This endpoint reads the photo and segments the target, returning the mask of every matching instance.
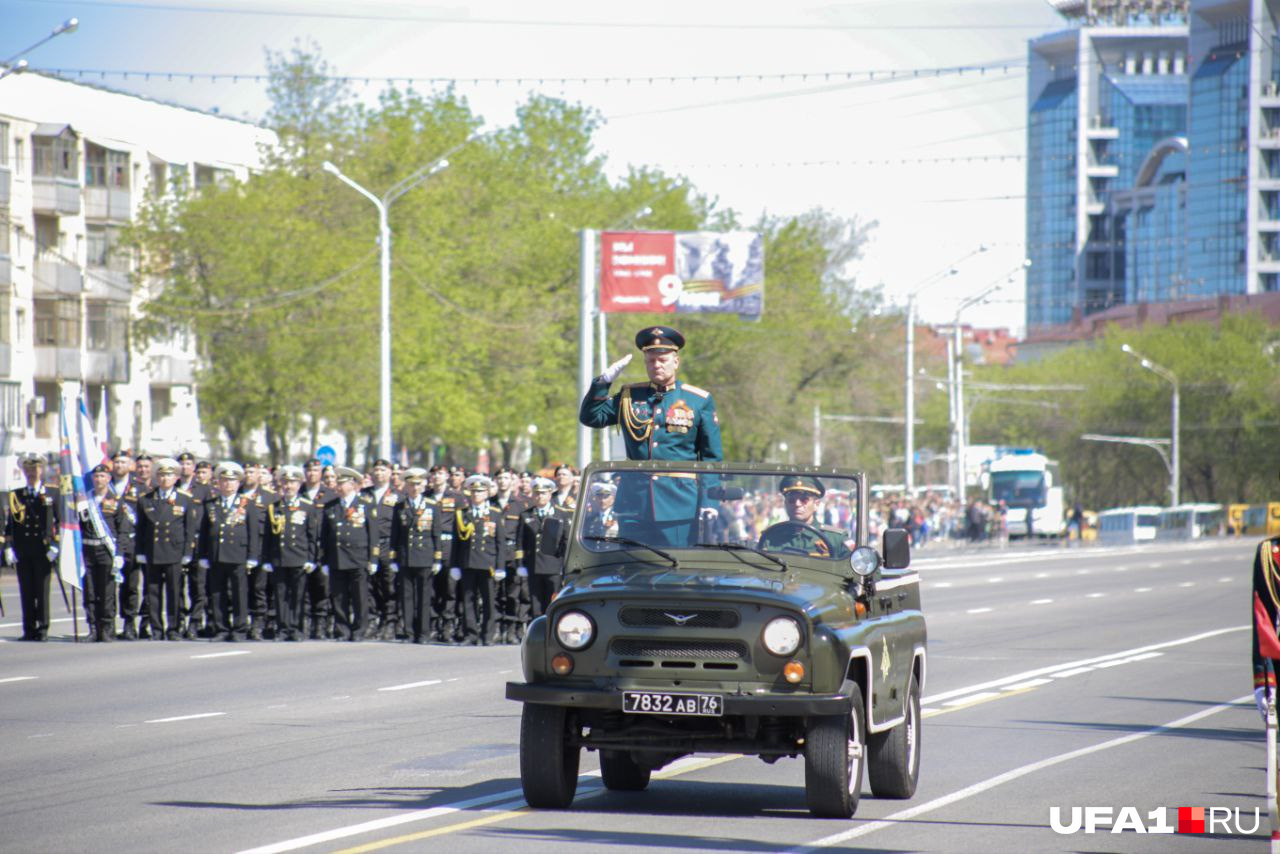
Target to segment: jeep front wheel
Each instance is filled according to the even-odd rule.
[[[868,767],[871,790],[877,797],[904,799],[912,797],[916,789],[919,774],[921,734],[920,723],[920,689],[914,673],[910,681],[906,699],[904,720],[891,730],[871,735],[868,741]]]
[[[861,793],[865,751],[864,707],[860,688],[854,683],[846,688],[852,704],[848,715],[825,716],[811,719],[805,740],[805,774],[806,800],[813,816],[848,819],[855,813]]]
[[[537,808],[564,809],[572,803],[576,792],[580,753],[580,748],[570,740],[570,715],[565,707],[526,703],[522,711],[520,746],[520,763],[521,783],[525,799],[529,806]]]
[[[607,789],[618,791],[643,791],[650,782],[651,770],[636,763],[633,754],[627,751],[600,750],[600,764],[603,783]]]

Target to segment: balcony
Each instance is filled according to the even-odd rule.
[[[35,379],[42,381],[48,381],[64,379],[78,380],[81,376],[81,351],[77,348],[50,346],[36,346],[34,350],[35,356]]]
[[[85,215],[87,219],[101,221],[128,222],[132,217],[131,194],[128,189],[118,189],[101,186],[91,186],[84,189]]]
[[[79,295],[83,289],[83,278],[79,268],[58,257],[46,254],[38,255],[35,264],[34,293],[42,295],[58,294],[67,295]]]
[[[1086,166],[1086,174],[1088,178],[1108,179],[1118,177],[1119,171],[1118,165],[1112,164],[1093,163]]]
[[[128,353],[124,350],[87,350],[84,355],[84,381],[95,383],[122,383],[128,381]]]
[[[1258,102],[1260,107],[1267,108],[1271,108],[1280,107],[1280,84],[1273,80],[1262,81],[1259,93]]]
[[[1119,138],[1119,133],[1118,128],[1111,126],[1111,120],[1107,117],[1100,115],[1093,115],[1085,132],[1086,138],[1092,140],[1114,140]]]
[[[8,206],[10,203],[11,189],[11,169],[6,165],[0,165],[0,206]]]
[[[152,385],[161,386],[188,386],[194,383],[194,368],[193,361],[187,358],[174,356],[153,356],[150,360],[150,380]]]
[[[70,216],[79,215],[81,208],[81,189],[79,183],[73,179],[36,175],[32,177],[33,211],[37,214],[60,216]]]
[[[85,292],[86,296],[92,299],[100,299],[127,302],[132,296],[132,287],[128,272],[100,266],[90,266],[87,270],[84,280]]]

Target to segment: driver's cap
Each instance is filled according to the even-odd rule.
[[[825,494],[825,489],[819,480],[814,477],[795,475],[783,477],[780,487],[781,492],[785,494],[796,492],[809,493],[820,497]]]

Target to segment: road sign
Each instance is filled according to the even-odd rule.
[[[332,446],[325,445],[319,447],[316,451],[315,456],[323,465],[330,466],[335,464],[337,456],[336,451]]]

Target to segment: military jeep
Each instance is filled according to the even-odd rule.
[[[575,796],[581,749],[599,752],[602,781],[610,790],[643,791],[655,770],[692,752],[755,755],[767,763],[804,756],[807,804],[815,816],[849,818],[857,808],[866,768],[872,792],[879,797],[910,798],[916,789],[920,759],[920,699],[926,673],[926,630],[916,573],[909,571],[909,535],[899,528],[885,531],[879,552],[868,543],[866,477],[831,468],[724,463],[629,461],[595,464],[586,469],[566,551],[564,585],[546,612],[531,623],[522,644],[523,682],[508,682],[505,696],[523,703],[520,745],[521,780],[526,802],[537,808],[567,808]],[[562,538],[552,531],[538,548],[555,549]]]

